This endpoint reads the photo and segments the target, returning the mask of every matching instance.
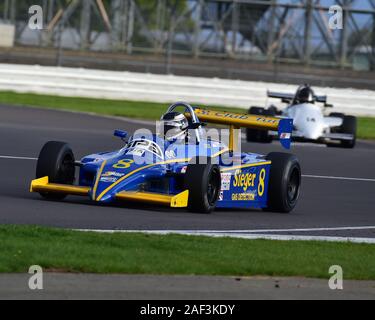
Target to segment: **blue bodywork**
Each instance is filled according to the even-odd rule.
[[[80,175],[79,182],[80,186],[90,187],[90,196],[92,200],[105,203],[114,201],[117,194],[123,191],[143,191],[161,194],[176,195],[184,191],[184,175],[191,159],[202,156],[210,158],[218,163],[221,169],[222,181],[220,197],[216,207],[221,208],[263,208],[267,206],[267,196],[271,164],[264,156],[258,154],[230,152],[227,145],[219,141],[203,140],[193,144],[183,143],[169,143],[157,135],[153,134],[148,136],[132,136],[123,149],[113,152],[95,154],[84,157],[80,163]],[[279,134],[292,132],[292,121],[286,119],[281,121],[279,128]],[[290,135],[280,140],[285,147],[290,147]],[[126,134],[117,130],[114,135],[124,139]]]

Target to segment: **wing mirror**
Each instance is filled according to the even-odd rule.
[[[114,136],[122,139],[123,140],[128,136],[128,132],[121,130],[115,130],[114,132]]]

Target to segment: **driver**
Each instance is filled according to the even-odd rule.
[[[299,88],[296,94],[294,104],[310,103],[314,103],[315,102],[314,97],[314,93],[310,86],[306,85],[304,85]]]
[[[189,122],[186,117],[182,113],[176,112],[172,112],[166,114],[162,116],[161,121],[161,129],[163,134],[166,141],[173,142],[186,142],[188,135]]]

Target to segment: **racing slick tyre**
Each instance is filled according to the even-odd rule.
[[[211,158],[197,158],[192,160],[187,168],[184,180],[185,187],[189,192],[188,207],[189,211],[197,213],[211,213],[215,208],[220,195],[221,185],[221,175],[219,166],[211,163]]]
[[[270,172],[268,197],[268,201],[266,211],[285,213],[291,212],[297,204],[300,192],[301,182],[301,170],[298,158],[294,155],[283,153],[271,153],[265,158],[272,162]]]
[[[250,142],[267,143],[271,143],[273,139],[266,130],[247,129],[246,131],[247,141]],[[259,107],[251,107],[249,110],[249,114],[254,115],[271,116],[275,116],[275,110],[273,109],[267,109]]]
[[[74,155],[69,145],[63,142],[58,142],[52,141],[45,144],[40,153],[37,164],[36,175],[37,179],[49,176],[49,183],[66,184],[73,184],[75,177],[75,166],[74,164],[75,160]],[[56,200],[63,200],[67,195],[50,193],[41,193],[41,196],[47,199]]]
[[[348,148],[349,149],[354,148],[356,144],[357,128],[357,118],[353,116],[346,116],[345,115],[343,124],[341,128],[341,132],[347,134],[352,134],[354,138],[351,140],[345,140],[341,142],[341,146],[344,148]]]
[[[336,128],[333,132],[353,135],[354,139],[352,140],[342,140],[339,145],[343,148],[354,148],[356,144],[357,130],[357,118],[353,116],[347,116],[341,113],[331,113],[330,116],[333,117],[337,117],[343,119],[343,123],[340,127]],[[330,147],[334,145],[328,145]]]

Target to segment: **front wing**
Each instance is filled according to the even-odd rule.
[[[354,139],[355,138],[352,134],[334,133],[325,133],[327,134],[323,134],[319,139],[315,140],[318,141],[322,139],[334,140],[341,141],[350,141]],[[292,140],[299,139],[299,140],[304,139],[311,141],[310,140],[312,139],[307,139],[301,132],[297,131],[293,131],[292,136]],[[268,133],[272,136],[277,137],[277,134],[273,132]]]
[[[188,201],[189,191],[187,190],[177,195],[173,195],[161,194],[142,192],[131,192],[123,191],[115,195],[117,200],[125,200],[139,202],[149,203],[154,204],[165,205],[176,208],[180,208],[187,207]],[[33,180],[31,184],[30,192],[45,193],[63,194],[67,195],[84,196],[89,196],[91,188],[87,187],[69,185],[57,184],[49,183],[48,177],[44,177],[39,179]]]

